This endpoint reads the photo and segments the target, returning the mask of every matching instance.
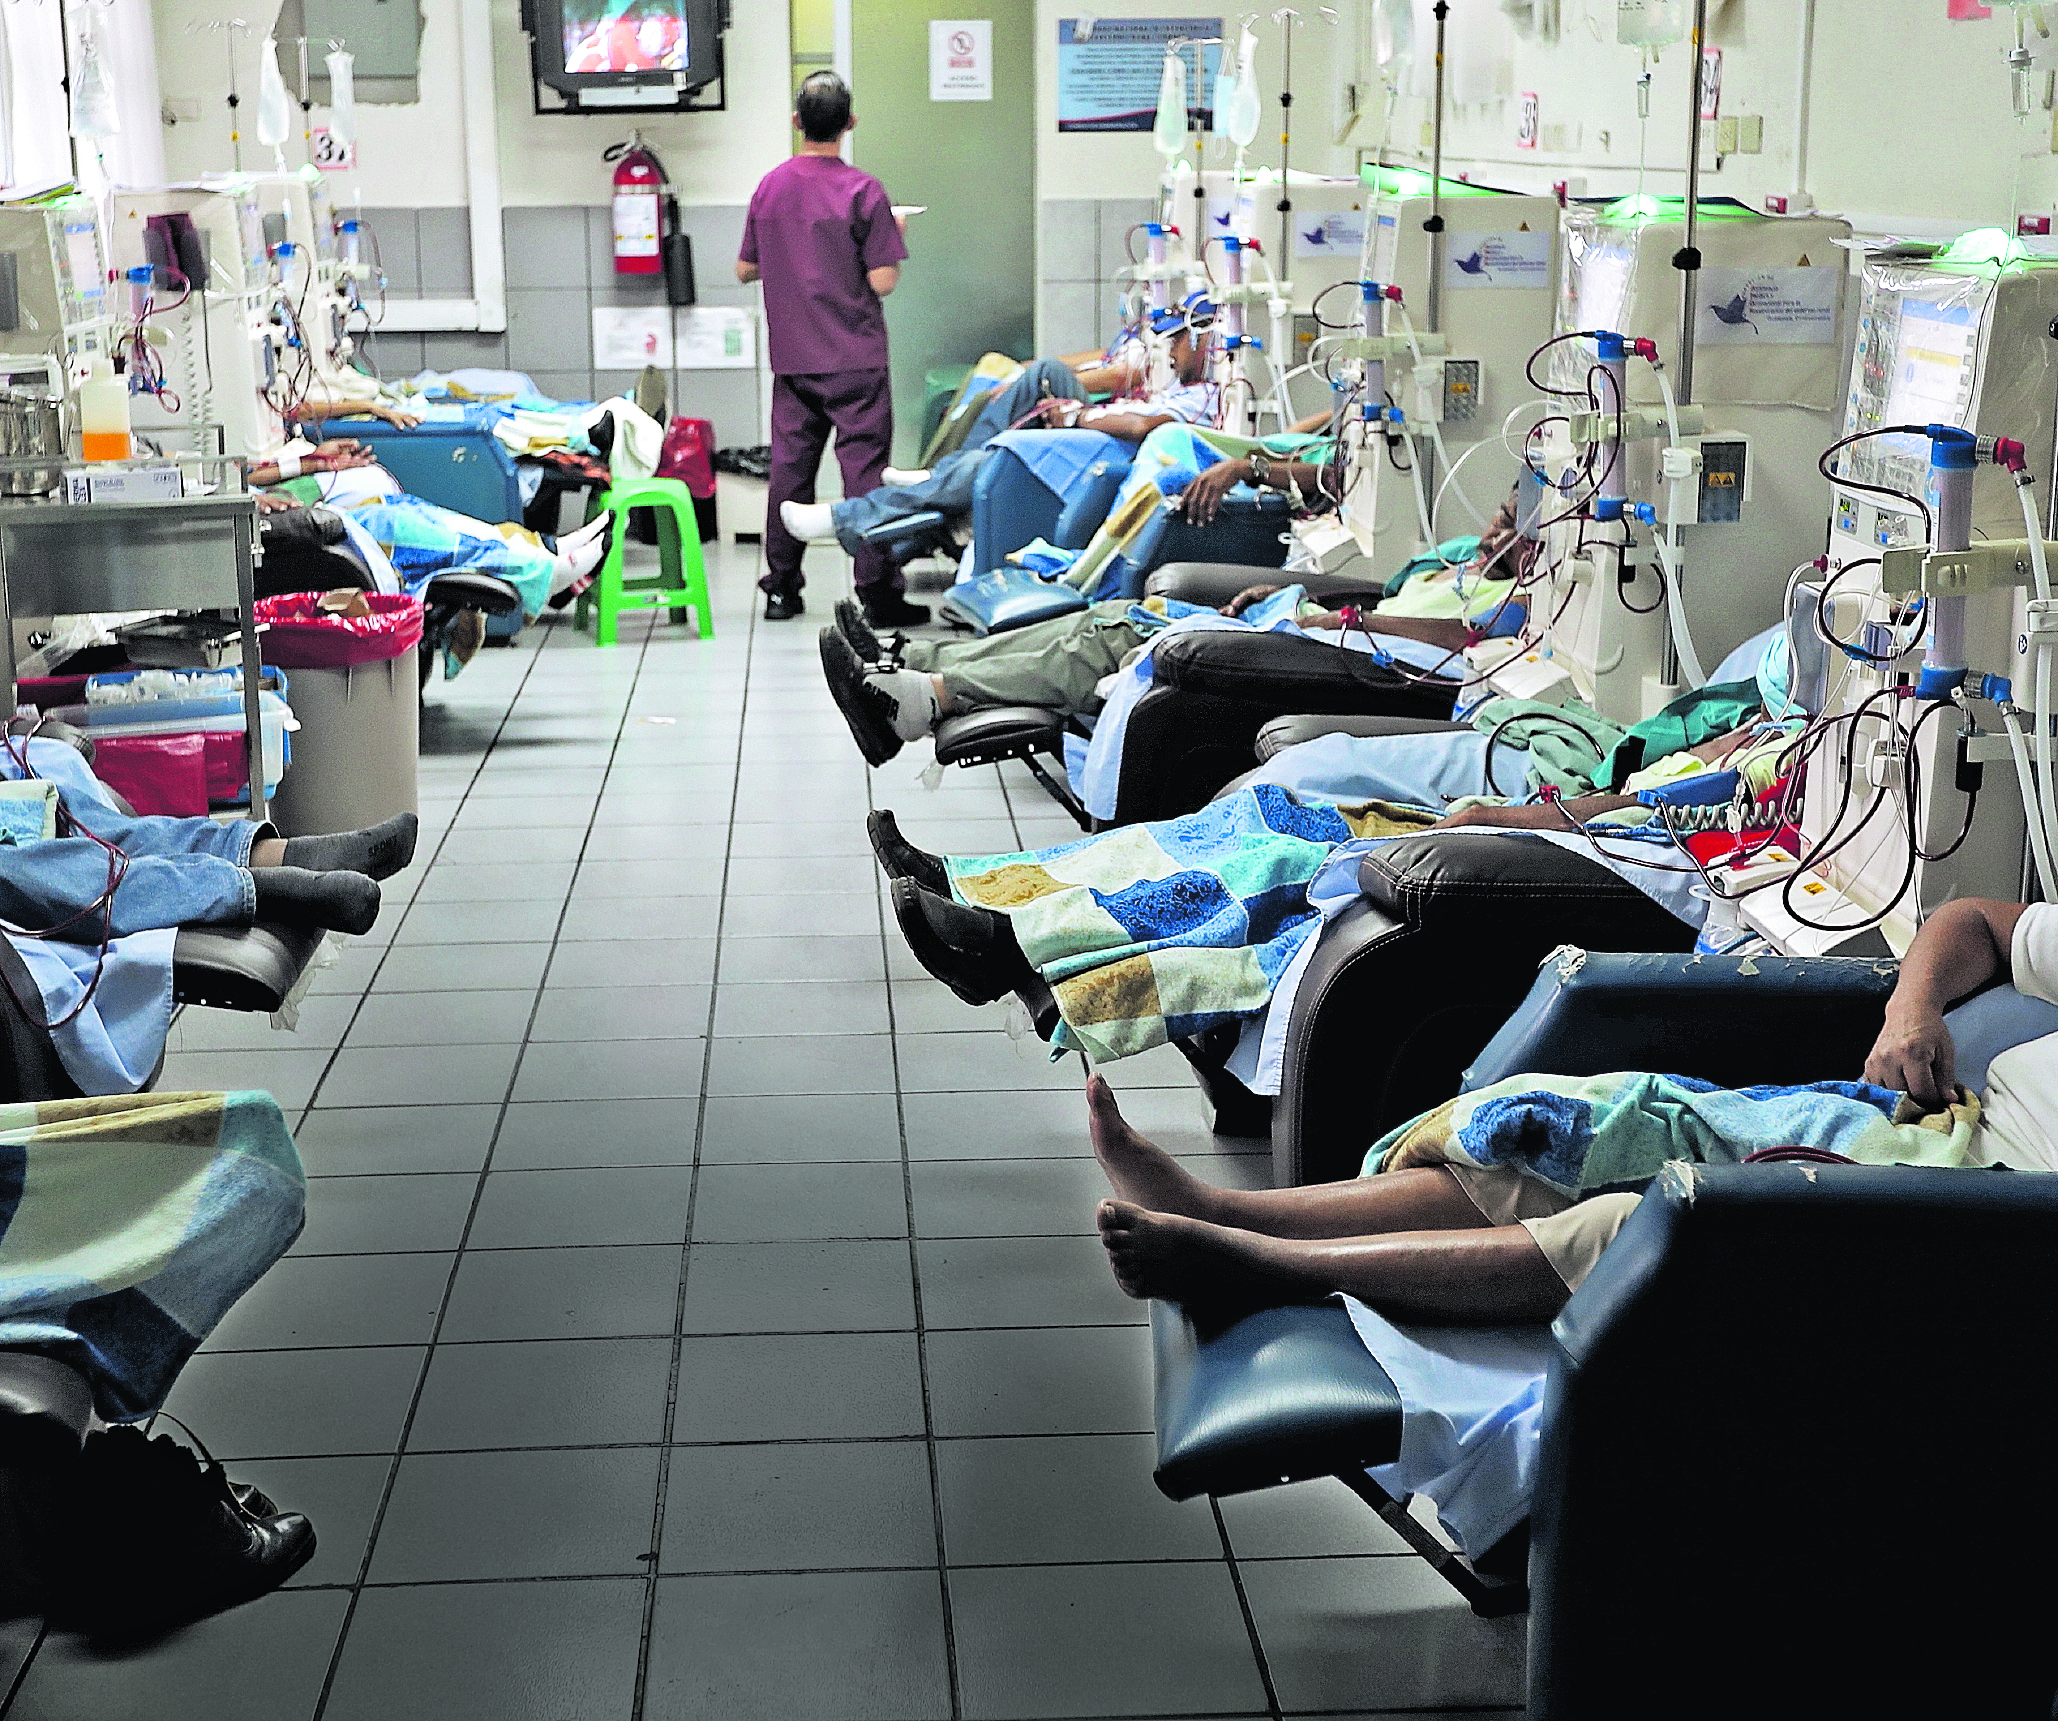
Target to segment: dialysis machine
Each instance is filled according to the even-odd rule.
[[[1970,235],[1932,260],[1869,259],[1840,434],[1854,440],[1837,452],[1827,553],[1820,571],[1799,588],[1797,631],[1816,627],[1831,636],[1812,706],[1833,729],[1810,761],[1802,826],[1809,866],[1786,883],[1742,898],[1741,918],[1782,950],[1860,954],[1904,950],[1927,911],[1960,895],[2018,898],[2036,873],[2051,898],[2046,827],[2053,822],[2050,641],[2058,641],[2058,619],[2038,590],[2058,549],[2040,542],[2049,532],[2058,380],[2058,262],[2030,258],[2000,233]]]
[[[248,178],[146,191],[117,190],[111,197],[112,256],[117,275],[151,268],[149,323],[163,333],[164,393],[135,395],[132,412],[137,429],[220,427],[225,453],[254,457],[275,451],[283,439],[283,424],[273,397],[286,346],[259,190]],[[190,282],[182,297],[174,277]]]
[[[114,355],[108,275],[96,207],[90,197],[70,196],[44,202],[0,206],[0,358],[13,376],[44,374],[52,397],[62,398],[87,377],[93,360]]]
[[[354,344],[350,323],[359,310],[357,272],[340,252],[338,224],[326,176],[310,163],[296,172],[247,175],[257,190],[268,249],[296,337],[305,340],[308,359],[320,384],[332,397],[370,396],[377,386],[350,364]]]
[[[1516,443],[1504,458],[1480,444],[1500,441],[1506,421],[1534,396],[1523,369],[1551,332],[1559,208],[1555,196],[1516,194],[1446,179],[1436,200],[1427,173],[1367,165],[1362,172],[1368,207],[1363,249],[1355,265],[1361,292],[1331,291],[1320,313],[1327,326],[1363,315],[1360,333],[1381,356],[1356,363],[1380,366],[1380,401],[1365,387],[1352,434],[1357,471],[1348,493],[1346,519],[1377,574],[1396,573],[1424,541],[1422,522],[1431,509],[1434,540],[1479,529],[1513,487]],[[1381,425],[1406,437],[1413,476],[1403,476],[1389,457]],[[1426,225],[1440,207],[1444,225],[1440,238]],[[1368,417],[1365,409],[1385,406],[1386,420]],[[1374,283],[1380,293],[1368,298],[1361,284]],[[1414,501],[1409,487],[1420,486],[1424,502]],[[1309,318],[1311,342],[1323,333]],[[1348,359],[1341,369],[1363,379]]]
[[[1544,540],[1522,640],[1471,648],[1471,669],[1497,693],[1553,701],[1576,695],[1619,723],[1637,722],[1698,681],[1735,646],[1779,617],[1791,572],[1821,550],[1825,502],[1816,460],[1834,437],[1842,399],[1848,223],[1828,216],[1764,217],[1722,200],[1700,205],[1692,404],[1675,400],[1682,276],[1672,262],[1686,240],[1680,200],[1641,198],[1563,212],[1557,333],[1532,374],[1550,387],[1550,417],[1527,443],[1533,482],[1524,522]]]

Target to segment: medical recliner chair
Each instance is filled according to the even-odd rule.
[[[971,568],[944,601],[945,616],[979,634],[1008,631],[1078,609],[1094,599],[1142,596],[1152,573],[1170,564],[1203,558],[1265,571],[1278,569],[1285,560],[1290,507],[1283,494],[1238,486],[1223,499],[1214,523],[1198,527],[1177,511],[1160,507],[1127,546],[1101,569],[1090,593],[1008,563],[1006,557],[1040,538],[1062,550],[1084,550],[1108,518],[1135,459],[1136,446],[1088,429],[1010,431],[992,440],[974,483]]]
[[[1132,711],[1123,749],[1113,826],[1194,812],[1250,765],[1262,727],[1284,713],[1381,714],[1407,723],[1448,719],[1459,681],[1411,677],[1318,640],[1273,634],[1218,631],[1193,633],[1163,645],[1154,656],[1154,685]],[[1089,733],[1071,714],[1038,707],[996,707],[947,719],[935,730],[934,747],[939,763],[972,767],[1012,758],[1026,763],[1085,828],[1091,826],[1084,809],[1054,782],[1040,760],[1063,757],[1065,736]],[[1148,593],[1217,608],[1251,585],[1286,578],[1275,570],[1234,563],[1175,562],[1153,572]],[[1314,596],[1330,602],[1376,602],[1381,589],[1347,573],[1294,576]]]
[[[173,1003],[269,1014],[281,1008],[326,935],[320,929],[297,924],[259,921],[248,926],[184,926],[174,941],[172,976]],[[49,1031],[24,1014],[20,1001],[39,999],[40,993],[24,961],[6,938],[0,940],[0,1103],[80,1097],[80,1090],[64,1067]],[[12,734],[66,742],[92,762],[92,738],[59,722],[19,719],[11,727]],[[126,812],[128,803],[103,783],[100,791]]]
[[[342,589],[374,590],[373,573],[330,510],[309,507],[282,515],[259,516],[263,551],[256,588],[259,596]],[[514,616],[519,627],[522,600],[514,586],[496,576],[472,570],[454,570],[433,576],[423,592],[424,626],[418,657],[420,684],[425,690],[433,667],[458,616],[469,609],[492,619]]]
[[[1531,1609],[1529,1714],[1540,1721],[1800,1715],[2050,1717],[2057,1685],[2058,1477],[2046,1455],[2058,1401],[2051,1263],[2058,1254],[2058,1177],[1997,1171],[1765,1164],[1682,1167],[1661,1177],[1552,1328],[1532,1523],[1474,1562],[1459,1558],[1362,1473],[1397,1456],[1403,1415],[1397,1391],[1335,1300],[1212,1317],[1154,1303],[1159,1487],[1178,1500],[1337,1474],[1431,1558],[1484,1615]],[[1731,1085],[1853,1077],[1879,1029],[1895,965],[1870,960],[1578,953],[1550,965],[1465,1077],[1468,1090],[1517,1074],[1660,1068]],[[1997,987],[1949,1014],[1963,1084],[1977,1090],[1999,1050],[2058,1030],[2058,1010]]]

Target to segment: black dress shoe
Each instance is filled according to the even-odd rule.
[[[805,604],[801,592],[774,591],[767,594],[764,615],[765,621],[784,621],[798,618],[805,613]]]
[[[135,1425],[121,1425],[90,1434],[70,1474],[74,1482],[53,1564],[60,1575],[51,1611],[68,1625],[113,1632],[151,1630],[201,1617],[268,1593],[292,1577],[313,1555],[317,1541],[312,1523],[300,1513],[280,1512],[263,1492],[233,1483],[211,1454],[196,1455],[167,1436],[148,1437]]]
[[[873,629],[920,627],[932,620],[929,607],[908,602],[901,594],[893,592],[875,594],[860,592],[865,619]]]
[[[942,860],[910,843],[898,829],[895,813],[881,809],[870,812],[867,818],[868,836],[878,864],[889,877],[910,879],[936,896],[949,896],[949,877],[947,868]]]
[[[989,910],[965,906],[926,890],[910,878],[897,878],[890,889],[896,919],[917,961],[969,1005],[985,1005],[1040,979],[1022,953],[1006,916]]]

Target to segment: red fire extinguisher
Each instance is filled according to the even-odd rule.
[[[664,176],[656,157],[643,144],[639,133],[633,133],[629,143],[610,146],[602,159],[615,163],[612,186],[614,264],[617,273],[633,275],[657,274],[662,268],[660,237]]]

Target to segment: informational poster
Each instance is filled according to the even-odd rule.
[[[594,307],[592,312],[594,367],[603,370],[630,370],[653,364],[662,369],[672,368],[674,349],[671,307],[665,306],[639,306],[631,307]]]
[[[1704,267],[1697,276],[1701,303],[1696,339],[1706,346],[1765,345],[1833,345],[1837,339],[1837,316],[1843,289],[1843,270],[1826,266],[1752,270],[1729,267]]]
[[[678,311],[675,367],[681,370],[722,369],[751,369],[756,365],[756,324],[754,312],[740,307],[698,306]]]
[[[935,101],[989,101],[993,99],[992,24],[988,19],[930,21],[929,30],[930,100]]]
[[[1224,21],[1219,17],[1058,19],[1057,129],[1062,132],[1149,132],[1154,126],[1167,44],[1222,37]],[[1188,124],[1211,129],[1213,88],[1221,57],[1221,46],[1195,47],[1183,51],[1188,67]]]
[[[1366,229],[1366,216],[1362,210],[1337,210],[1310,214],[1296,214],[1294,221],[1294,255],[1298,258],[1346,256],[1356,258],[1362,254]]]
[[[1523,289],[1546,289],[1550,286],[1553,237],[1552,232],[1523,229],[1508,231],[1473,232],[1452,230],[1445,237],[1445,285],[1448,290]]]

